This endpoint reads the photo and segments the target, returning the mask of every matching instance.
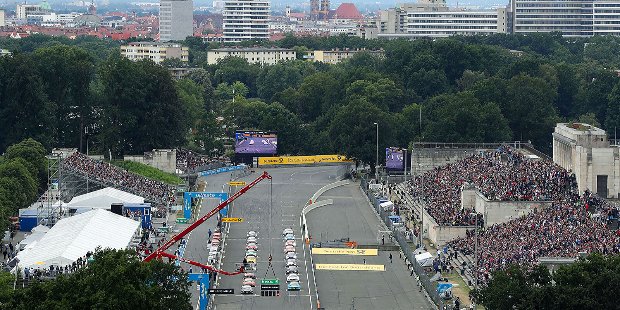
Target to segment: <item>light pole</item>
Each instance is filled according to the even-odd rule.
[[[379,127],[377,122],[373,122],[376,127],[376,158],[375,173],[375,177],[378,178],[378,166],[379,168],[378,161],[378,157],[379,151],[378,147],[379,131]]]

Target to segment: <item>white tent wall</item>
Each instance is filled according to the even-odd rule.
[[[139,230],[139,222],[102,209],[98,209],[68,218],[62,219],[53,227],[32,247],[18,253],[19,265],[22,269],[26,267],[43,268],[53,265],[60,266],[70,264],[90,251],[94,251],[97,247],[119,249],[124,249],[129,246],[134,236]]]
[[[106,209],[110,209],[112,203],[144,203],[144,198],[133,194],[109,187],[102,189],[75,197],[63,207],[74,208],[78,208],[82,207],[95,209],[99,208]]]

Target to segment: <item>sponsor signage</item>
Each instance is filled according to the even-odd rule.
[[[320,248],[312,247],[312,254],[325,255],[351,255],[370,256],[374,256],[378,255],[378,249],[358,249],[336,248]]]
[[[262,279],[261,281],[261,285],[272,285],[279,284],[279,280],[277,279]]]
[[[316,264],[316,270],[328,270],[351,271],[385,271],[385,265],[378,265],[356,264]]]
[[[276,284],[272,285],[261,285],[261,290],[267,291],[274,290],[280,290],[280,286],[279,284]]]
[[[345,156],[339,155],[314,155],[310,156],[290,156],[268,157],[258,157],[258,165],[287,165],[306,164],[329,163],[336,163],[351,162],[353,161]]]
[[[232,218],[224,217],[223,219],[222,217],[222,222],[227,223],[236,223],[243,222],[243,218]]]
[[[234,294],[234,289],[209,289],[208,292],[208,294]]]
[[[233,171],[237,170],[241,170],[245,168],[246,167],[239,165],[241,166],[230,166],[214,169],[200,172],[199,174],[202,176],[214,175],[216,174]]]
[[[227,185],[234,186],[245,186],[246,184],[246,182],[242,181],[232,181],[227,183],[229,184]]]

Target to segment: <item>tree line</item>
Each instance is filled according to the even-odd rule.
[[[38,142],[32,139],[27,139],[16,144],[9,146],[3,156],[0,157],[0,232],[4,232],[9,225],[9,217],[17,214],[19,209],[27,207],[35,201],[47,186],[47,176],[48,166],[46,157],[47,153],[44,147]]]
[[[530,267],[509,266],[504,270],[494,272],[488,285],[480,289],[472,291],[472,295],[487,309],[532,309],[543,310],[566,309],[617,309],[617,294],[620,277],[620,256],[614,255],[591,254],[590,256],[578,260],[574,263],[567,265],[563,265],[551,274],[547,267],[541,265]]]
[[[511,35],[499,34],[485,37],[456,37],[433,40],[366,40],[343,36],[325,38],[288,36],[279,42],[246,42],[242,44],[293,48],[299,51],[318,49],[347,48],[383,49],[385,58],[362,52],[344,62],[334,65],[296,60],[269,66],[250,64],[239,58],[227,58],[212,66],[206,63],[206,51],[221,46],[190,37],[183,43],[190,47],[190,65],[199,68],[184,79],[174,82],[165,67],[179,65],[173,62],[158,66],[149,61],[132,62],[119,56],[118,43],[96,39],[80,39],[76,41],[40,36],[11,41],[14,56],[0,58],[0,113],[5,121],[0,124],[0,150],[27,137],[35,138],[47,148],[54,146],[76,147],[85,152],[87,142],[91,151],[115,156],[161,148],[183,146],[209,153],[221,153],[235,129],[276,130],[279,135],[279,153],[286,154],[341,153],[369,163],[374,162],[375,123],[379,123],[379,147],[406,146],[413,141],[454,142],[494,142],[514,140],[531,141],[537,148],[549,153],[551,149],[551,133],[557,121],[584,121],[614,132],[620,123],[620,92],[618,75],[620,39],[614,37],[564,38],[557,34]]]

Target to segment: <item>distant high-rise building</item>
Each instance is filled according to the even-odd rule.
[[[511,0],[511,9],[513,13],[513,27],[514,33],[559,32],[566,36],[584,36],[603,35],[607,34],[620,35],[620,1],[615,0]]]
[[[319,19],[327,20],[329,18],[330,8],[330,1],[328,0],[321,0],[320,5]]]
[[[16,9],[16,18],[22,20],[26,20],[28,15],[34,13],[38,13],[42,11],[42,9],[40,5],[32,4],[17,4]]]
[[[269,39],[270,0],[226,0],[224,5],[223,18],[223,37],[225,42],[238,42],[246,40],[260,40]]]
[[[189,36],[193,35],[193,0],[160,0],[159,33],[159,40],[163,42],[170,41],[177,41],[184,40]]]
[[[311,12],[310,17],[311,15],[311,20],[315,21],[319,19],[320,4],[320,0],[310,0],[310,6]]]
[[[2,27],[6,26],[5,19],[5,11],[2,9],[0,9],[0,27]]]

